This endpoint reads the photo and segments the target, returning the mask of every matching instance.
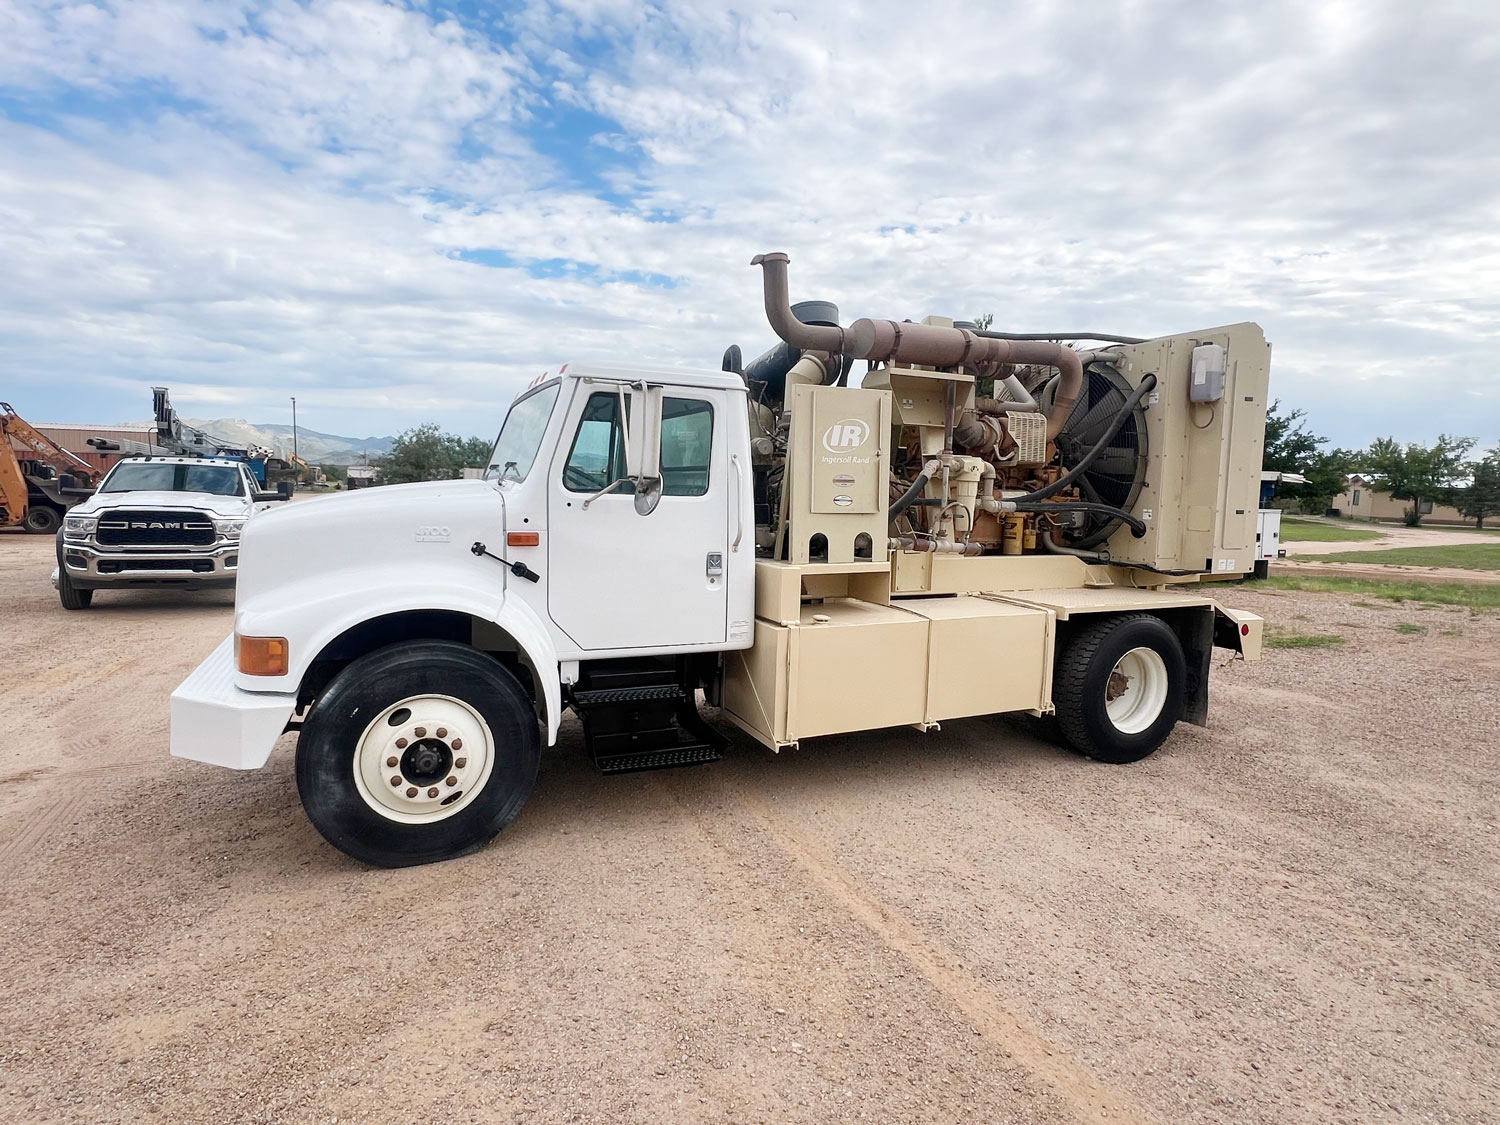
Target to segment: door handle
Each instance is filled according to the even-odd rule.
[[[735,488],[734,493],[734,503],[736,515],[736,534],[731,545],[731,551],[738,551],[743,535],[744,526],[743,513],[743,487],[742,468],[738,454],[731,454],[730,460],[734,473]]]

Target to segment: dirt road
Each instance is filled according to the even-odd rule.
[[[399,872],[365,870],[324,845],[299,812],[288,745],[259,773],[237,774],[166,757],[167,693],[231,626],[227,595],[100,594],[89,612],[65,614],[47,584],[49,541],[0,535],[0,698],[10,733],[0,744],[0,1120],[35,1122],[571,1121],[1274,1122],[1496,1121],[1500,1010],[1500,834],[1494,796],[1500,691],[1500,618],[1453,610],[1365,608],[1325,595],[1228,590],[1226,598],[1290,627],[1347,636],[1341,649],[1273,650],[1262,664],[1215,667],[1212,726],[1181,729],[1152,760],[1121,769],[1083,762],[1004,720],[960,721],[926,737],[904,730],[825,740],[777,758],[738,737],[724,763],[693,770],[604,779],[586,765],[575,725],[545,760],[533,802],[494,846],[458,862]]]

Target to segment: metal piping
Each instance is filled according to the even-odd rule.
[[[833,354],[845,354],[844,339],[845,334],[842,328],[804,324],[793,315],[790,304],[787,275],[788,255],[778,252],[756,255],[750,264],[763,266],[764,297],[767,319],[777,336],[796,347]]]
[[[858,319],[846,329],[803,324],[791,312],[787,275],[788,255],[779,252],[755,256],[751,265],[762,265],[766,313],[770,325],[780,338],[794,346],[867,360],[900,362],[938,367],[975,366],[1010,363],[1032,364],[1057,368],[1062,376],[1048,418],[1047,440],[1055,440],[1075,405],[1082,388],[1083,364],[1077,352],[1056,342],[1005,339],[996,335],[963,329],[884,320]]]

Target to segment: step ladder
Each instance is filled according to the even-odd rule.
[[[673,677],[672,682],[662,682],[659,674],[650,677],[657,682],[639,682],[651,674],[595,672],[570,692],[570,700],[583,725],[586,746],[597,767],[607,775],[709,763],[719,760],[725,739],[705,723],[696,709],[696,694],[677,669],[663,669]]]

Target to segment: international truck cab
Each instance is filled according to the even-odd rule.
[[[1091,349],[1009,340],[941,320],[838,323],[837,308],[822,302],[786,305],[784,255],[763,256],[767,313],[782,342],[747,365],[731,347],[718,372],[606,366],[567,367],[525,389],[508,410],[484,479],[406,485],[316,499],[255,519],[241,535],[234,632],[172,696],[172,753],[242,770],[263,766],[283,732],[296,731],[298,790],[312,822],[333,845],[370,864],[400,866],[450,858],[485,844],[519,813],[535,781],[542,744],[555,745],[566,708],[579,716],[588,753],[605,773],[712,762],[724,747],[727,722],[776,752],[822,735],[905,725],[927,732],[958,716],[1014,711],[1055,717],[1061,737],[1092,758],[1125,763],[1155,751],[1179,719],[1206,721],[1208,657],[1215,644],[1257,657],[1260,623],[1175,584],[1250,571],[1269,350],[1254,325]],[[716,726],[699,716],[699,697],[720,710]],[[867,362],[860,387],[848,385],[856,359]]]

